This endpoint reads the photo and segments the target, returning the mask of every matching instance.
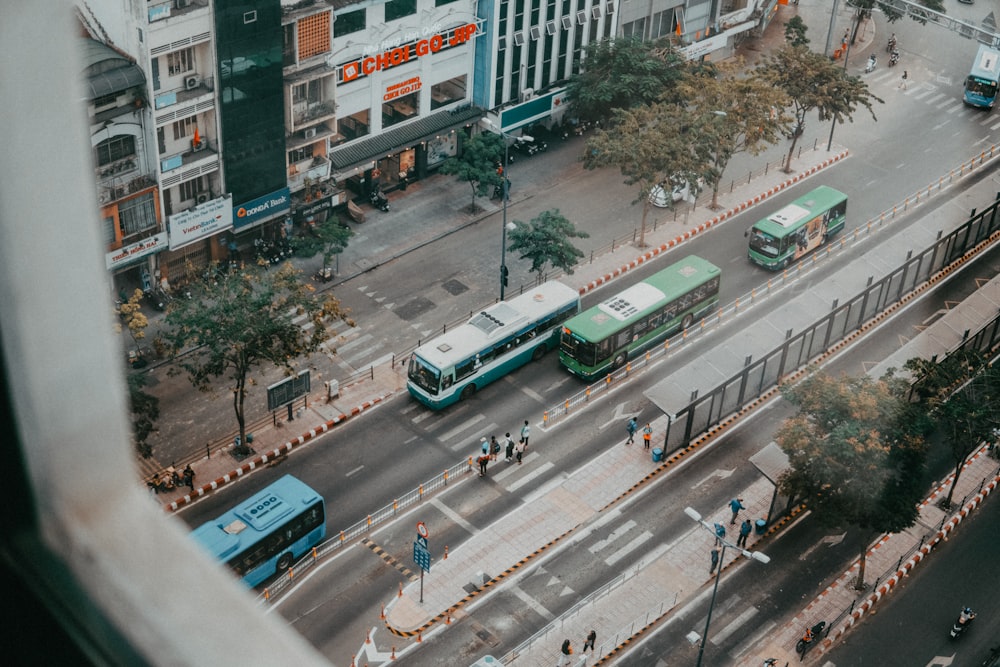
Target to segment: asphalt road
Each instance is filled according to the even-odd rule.
[[[276,473],[292,472],[320,490],[329,501],[329,531],[335,532],[474,451],[479,434],[513,432],[521,422],[579,386],[549,357],[480,392],[474,400],[435,414],[402,397],[348,423],[281,464],[279,470],[258,473],[179,514],[193,526],[269,482]],[[948,40],[942,40],[935,60],[913,68],[909,96],[895,88],[895,75],[873,80],[873,88],[886,99],[877,124],[861,112],[853,124],[837,127],[836,140],[851,147],[853,158],[759,207],[682,247],[680,252],[701,254],[724,268],[723,301],[766,279],[766,274],[746,263],[744,230],[760,217],[822,181],[851,193],[850,215],[855,221],[871,217],[941,176],[946,167],[960,163],[991,134],[988,116],[955,112],[942,104],[959,94],[952,86],[963,77],[967,58]],[[489,223],[468,228],[337,289],[357,320],[371,325],[373,358],[445,322],[463,315],[471,302],[495,292],[496,229]],[[336,664],[345,664],[377,617],[379,604],[404,578],[397,570],[363,550],[351,550],[322,568],[276,609]],[[533,437],[539,475],[517,493],[496,486],[461,484],[442,507],[431,504],[424,510],[443,526],[456,514],[463,519],[440,532],[440,540],[455,549],[470,530],[481,530],[501,513],[515,511],[525,496],[618,439],[607,428],[622,411],[639,412],[641,419],[655,414],[641,394],[651,376],[557,431]],[[723,502],[745,480],[743,473],[697,490],[683,480],[699,479],[717,469],[736,468],[763,443],[764,426],[756,425],[752,431],[739,431],[694,463],[656,497],[646,497],[629,508],[629,520],[648,531],[650,548],[671,540],[690,521],[662,509]],[[615,221],[636,213],[626,192],[616,203],[608,194],[616,176],[580,170],[557,151],[551,151],[522,170],[538,169],[537,193],[519,210],[507,211],[513,219],[531,219],[533,211],[556,207],[594,235],[596,245]],[[793,613],[856,548],[849,533],[837,547],[830,547],[811,574],[796,576],[793,567],[770,568],[764,580],[758,573],[739,571],[747,580],[726,581],[720,594],[733,589],[741,596],[731,608],[735,614],[742,603],[757,606],[760,622],[780,622],[781,613]],[[485,646],[496,652],[539,625],[543,617],[526,609],[520,596],[503,593],[477,608],[466,629],[448,633],[419,653],[430,664],[450,664],[455,655],[472,655]],[[541,570],[525,574],[522,591],[552,614],[607,580],[614,567],[590,567],[572,553],[555,557]],[[378,543],[401,562],[407,560],[413,522],[407,521],[379,532]],[[384,307],[385,303],[406,303],[415,286],[408,276],[418,277],[431,307],[415,321]],[[793,562],[796,545],[818,538],[805,524],[776,542],[777,563]],[[960,215],[978,204],[957,196],[942,205],[942,215]],[[751,637],[736,632],[712,650],[734,653]],[[681,636],[698,624],[700,612],[694,608],[675,621]],[[880,358],[882,343],[848,362],[853,369]],[[459,299],[442,286],[453,279],[471,288]],[[830,129],[811,123],[805,139],[826,137]],[[553,575],[572,592],[564,596],[544,584]],[[773,428],[781,413],[772,409],[761,418]],[[934,316],[939,304],[919,312],[918,323]],[[640,549],[615,567],[625,567],[648,551]],[[729,610],[720,613],[717,627],[730,627]],[[652,644],[643,649],[661,657],[671,655]],[[911,323],[891,333],[898,338],[918,324]],[[819,271],[808,279],[821,281],[829,274]],[[548,172],[559,174],[558,182],[544,180]],[[777,589],[788,596],[760,597]],[[687,662],[691,656],[680,652],[676,659]],[[629,282],[640,279],[642,272],[629,275]]]

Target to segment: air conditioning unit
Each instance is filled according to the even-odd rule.
[[[525,88],[521,94],[521,101],[529,101],[535,97],[535,92],[533,88]]]
[[[202,193],[198,193],[196,199],[196,203],[200,205],[207,202],[210,198],[210,194],[206,192]]]
[[[196,144],[192,141],[192,152],[196,152],[204,150],[207,146],[207,141],[205,138],[201,138],[201,140]]]
[[[185,77],[184,82],[185,90],[192,90],[198,87],[201,83],[199,75],[189,75]]]
[[[315,138],[318,132],[317,128],[313,127],[313,128],[304,129],[303,134],[304,138],[309,139]]]

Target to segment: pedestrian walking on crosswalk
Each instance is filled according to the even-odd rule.
[[[906,91],[907,85],[908,73],[905,69],[902,74],[900,83],[898,87]]]

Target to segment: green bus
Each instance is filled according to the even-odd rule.
[[[695,320],[703,317],[717,306],[719,293],[721,270],[706,260],[692,255],[676,263],[572,318],[563,325],[559,355],[561,364],[574,374],[589,381],[625,365],[627,361],[664,340],[678,330],[688,328]]]
[[[746,232],[749,237],[748,256],[751,262],[771,270],[780,270],[827,242],[833,236],[843,230],[846,221],[847,195],[829,186],[819,186],[756,224]]]

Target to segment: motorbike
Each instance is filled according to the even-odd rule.
[[[504,195],[504,189],[503,184],[498,184],[494,186],[494,189],[490,199],[503,199]],[[510,194],[510,190],[511,184],[509,178],[506,181],[506,191],[507,198],[509,201]]]
[[[803,637],[799,639],[796,645],[796,652],[803,656],[821,637],[825,629],[826,625],[826,621],[822,621],[807,629]]]
[[[869,59],[865,68],[865,73],[871,73],[876,69],[877,65],[877,60],[873,53]]]
[[[958,618],[953,625],[950,634],[950,638],[958,638],[969,628],[976,615],[970,607],[965,607],[961,612]]]
[[[384,212],[389,212],[389,200],[381,191],[378,187],[374,187],[369,196],[369,202],[375,207]]]
[[[896,50],[897,40],[893,34],[889,39],[887,45],[886,52],[891,53]]]
[[[890,55],[888,63],[889,67],[895,66],[899,61],[900,56],[899,52],[894,50]]]
[[[144,291],[144,298],[158,311],[164,311],[166,308],[166,304],[162,290],[149,288]]]

